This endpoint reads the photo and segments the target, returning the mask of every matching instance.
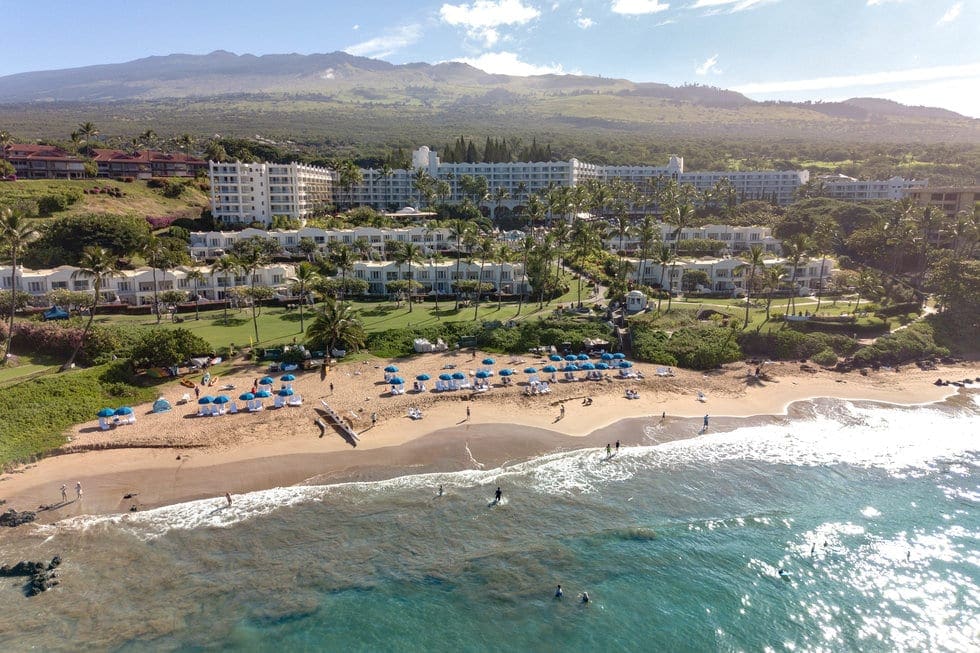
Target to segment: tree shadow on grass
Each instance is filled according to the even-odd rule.
[[[367,317],[379,317],[386,316],[398,309],[394,305],[387,306],[380,306],[367,310],[360,310],[360,315]]]
[[[237,317],[229,316],[227,320],[222,317],[211,320],[212,326],[219,326],[236,327],[244,325],[252,321],[250,317]]]

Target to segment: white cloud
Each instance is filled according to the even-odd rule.
[[[956,2],[949,8],[937,22],[937,25],[943,25],[951,23],[957,20],[963,8],[963,2]]]
[[[890,3],[900,3],[906,0],[867,0],[867,6],[879,6]]]
[[[474,39],[483,41],[487,48],[493,45],[501,38],[497,27],[509,25],[523,25],[539,17],[541,13],[537,8],[524,4],[522,0],[477,0],[471,4],[463,4],[457,5],[443,4],[439,11],[440,18],[446,23],[452,26],[465,28],[468,36]]]
[[[421,26],[413,24],[399,27],[386,34],[349,46],[343,50],[352,55],[379,58],[384,58],[418,41],[421,36]]]
[[[614,0],[611,6],[611,10],[615,13],[626,15],[640,15],[657,13],[669,9],[669,4],[660,2],[659,0]]]
[[[655,24],[655,27],[663,26],[677,23],[677,21],[673,19],[667,19],[662,21]]]
[[[778,82],[762,82],[745,84],[731,89],[746,94],[760,94],[859,87],[889,84],[969,78],[980,78],[980,62],[970,64],[919,68],[896,71],[891,71]]]
[[[518,76],[525,76],[551,74],[577,74],[579,73],[564,70],[560,64],[555,64],[540,66],[521,61],[516,53],[503,51],[501,52],[488,52],[474,58],[460,58],[453,60],[464,63],[492,74],[502,74]]]
[[[714,10],[710,13],[717,13],[727,9],[728,13],[734,13],[750,9],[754,7],[781,1],[779,0],[696,0],[694,4],[689,7],[691,9],[702,9],[704,8]]]
[[[360,29],[360,25],[358,24],[354,24],[352,28],[355,32],[356,31]]]
[[[583,16],[583,9],[578,9],[576,13],[576,17],[575,22],[580,29],[587,29],[595,25],[595,22],[591,18]]]
[[[716,54],[707,59],[700,65],[695,68],[695,74],[699,76],[704,76],[709,73],[720,74],[722,71],[716,66],[720,55]]]
[[[936,106],[948,109],[973,118],[980,118],[980,77],[944,80],[910,87],[890,92],[880,93],[881,97],[910,105]]]

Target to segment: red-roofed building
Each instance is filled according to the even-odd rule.
[[[56,146],[23,144],[11,144],[4,147],[2,158],[12,164],[19,178],[32,179],[79,179],[85,176],[85,163],[82,158],[75,156]]]
[[[158,151],[146,150],[132,152],[110,149],[95,149],[93,159],[98,167],[98,176],[112,178],[131,177],[141,179],[148,179],[152,177],[194,177],[199,170],[203,171],[208,168],[208,162],[182,153],[166,153]]]

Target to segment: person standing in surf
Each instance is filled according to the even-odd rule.
[[[611,457],[612,455],[611,445],[608,442],[606,446],[606,451],[607,457]]]
[[[494,502],[499,504],[502,498],[502,491],[499,485],[496,489],[495,494],[495,498]]]
[[[707,414],[706,413],[703,419],[703,430],[707,430],[709,426],[709,415]]]

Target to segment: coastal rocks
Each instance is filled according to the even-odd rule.
[[[36,513],[31,511],[18,512],[14,509],[10,509],[0,515],[0,526],[15,527],[34,521],[36,518]]]
[[[0,577],[8,577],[25,576],[30,577],[23,589],[26,596],[30,598],[59,584],[55,569],[60,566],[62,559],[56,554],[48,564],[40,561],[33,562],[22,561],[12,566],[0,566]]]

